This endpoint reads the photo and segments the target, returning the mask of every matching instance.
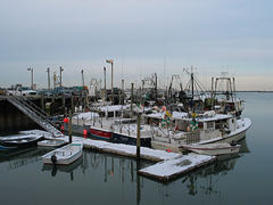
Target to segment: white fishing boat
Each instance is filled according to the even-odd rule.
[[[235,154],[239,152],[241,146],[239,145],[232,145],[228,143],[216,143],[212,144],[208,144],[198,145],[199,144],[193,145],[182,145],[182,148],[199,154],[206,155],[216,156],[220,155],[231,154]]]
[[[50,140],[43,140],[38,142],[37,145],[43,147],[59,147],[64,145],[67,143],[63,140],[57,140],[59,139],[53,140],[54,139]]]
[[[83,146],[82,142],[74,142],[65,146],[52,151],[42,156],[43,163],[47,164],[62,165],[66,165],[70,164],[78,159],[82,156],[82,152]]]
[[[151,133],[152,139],[151,144],[153,148],[158,149],[170,150],[176,152],[181,151],[181,147],[185,145],[198,144],[229,143],[233,142],[231,141],[237,142],[241,140],[245,137],[246,132],[251,126],[251,120],[247,118],[239,119],[233,115],[227,114],[218,114],[213,111],[209,111],[202,114],[199,114],[194,117],[187,113],[173,113],[169,120],[169,124],[162,126],[162,122],[164,118],[164,114],[157,119],[159,125],[151,127]],[[156,118],[152,115],[146,115],[145,118],[148,118],[148,121],[152,121]]]

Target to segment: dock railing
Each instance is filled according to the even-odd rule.
[[[28,99],[25,97],[13,96],[9,96],[8,95],[7,100],[35,122],[47,131],[51,133],[55,136],[61,136],[62,134],[57,128],[55,124],[49,119],[49,115],[46,113],[40,108]]]

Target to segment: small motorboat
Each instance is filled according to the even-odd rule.
[[[221,143],[215,143],[211,144],[207,144],[197,145],[199,144],[191,145],[185,145],[181,146],[182,148],[183,149],[194,152],[199,154],[206,155],[215,156],[220,155],[231,154],[235,154],[239,152],[241,146],[237,144]]]
[[[25,135],[19,134],[21,135],[16,135],[8,137],[1,137],[0,140],[0,149],[3,150],[14,149],[19,148],[23,148],[27,147],[36,146],[38,141],[43,139],[43,135],[31,134]]]
[[[65,146],[52,151],[42,156],[43,163],[45,164],[62,165],[66,165],[70,164],[78,159],[82,156],[82,152],[83,146],[82,142],[74,142]]]
[[[40,141],[36,144],[38,144],[38,146],[45,147],[58,147],[62,146],[66,144],[67,143],[63,140],[55,139],[57,140],[53,139],[55,140],[51,139],[53,140],[44,140]]]

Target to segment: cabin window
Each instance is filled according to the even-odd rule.
[[[227,121],[221,120],[220,121],[216,121],[215,125],[215,129],[223,129],[226,122]]]
[[[189,127],[189,122],[188,121],[184,121],[178,120],[180,121],[176,121],[176,125],[178,130],[186,132],[188,127]]]
[[[207,122],[207,129],[214,129],[214,122]]]

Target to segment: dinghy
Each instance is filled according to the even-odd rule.
[[[74,142],[65,146],[52,151],[42,156],[43,163],[46,164],[62,165],[66,165],[70,164],[80,158],[82,155],[83,144],[80,142]]]
[[[38,141],[42,139],[43,137],[43,135],[32,134],[24,135],[20,134],[22,135],[17,135],[9,137],[4,137],[0,138],[0,144],[1,150],[9,149],[22,148],[33,146],[36,146]]]
[[[187,150],[200,154],[205,155],[209,155],[213,156],[229,154],[235,154],[239,152],[241,146],[239,145],[232,145],[228,143],[213,143],[215,144],[211,144],[193,145],[185,145],[181,146],[183,150],[184,149]]]
[[[64,145],[67,143],[63,140],[59,140],[55,139],[57,140],[46,140],[40,141],[38,142],[38,146],[45,147],[59,147]]]

